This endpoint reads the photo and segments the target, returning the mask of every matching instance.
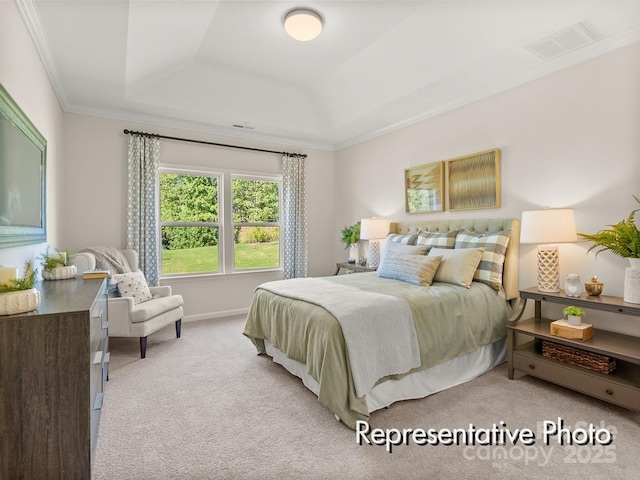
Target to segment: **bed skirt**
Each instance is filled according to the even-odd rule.
[[[422,398],[469,381],[481,375],[506,361],[506,342],[503,338],[495,342],[481,347],[475,351],[444,362],[433,367],[419,371],[396,380],[388,380],[377,385],[365,396],[369,413],[386,407],[397,401]],[[266,352],[277,363],[281,365],[292,374],[300,378],[306,387],[315,394],[319,396],[319,385],[307,372],[306,366],[302,363],[286,357],[283,352],[274,347],[268,340],[264,340]]]

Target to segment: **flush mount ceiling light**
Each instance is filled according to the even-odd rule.
[[[306,8],[297,8],[287,12],[283,18],[284,28],[288,35],[297,40],[302,41],[308,41],[314,39],[321,33],[323,25],[323,20],[320,14],[313,10]]]

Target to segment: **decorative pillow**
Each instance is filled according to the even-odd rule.
[[[455,248],[456,237],[459,229],[455,229],[448,232],[428,232],[419,230],[416,245],[426,245],[430,248],[435,247],[452,249]]]
[[[419,246],[411,245],[407,245],[394,242],[386,242],[381,256],[381,261],[387,254],[412,255],[426,255],[428,248],[426,245]]]
[[[448,283],[469,288],[473,280],[474,274],[483,255],[483,248],[447,249],[433,247],[427,256],[442,256],[440,264],[433,281]]]
[[[113,280],[117,285],[118,292],[121,297],[133,297],[135,305],[151,299],[152,295],[148,286],[146,280],[142,271],[138,270],[139,271],[113,275]]]
[[[388,244],[390,242],[403,244],[408,245],[416,245],[417,234],[404,234],[406,235],[398,234],[388,234],[386,239]]]
[[[510,236],[510,230],[484,234],[479,234],[462,229],[458,233],[455,244],[455,249],[460,249],[481,247],[484,248],[484,253],[473,279],[487,284],[499,291],[502,289],[503,270],[506,252]]]
[[[409,255],[395,254],[388,254],[381,262],[376,273],[380,277],[398,280],[422,286],[429,286],[432,282],[441,260],[442,256]]]

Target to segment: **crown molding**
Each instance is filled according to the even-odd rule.
[[[33,0],[16,0],[17,5],[38,52],[56,95],[63,111],[66,110],[67,100],[51,52],[49,40],[42,26],[42,24]]]

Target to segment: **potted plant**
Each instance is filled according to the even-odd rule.
[[[632,259],[640,259],[640,231],[635,222],[635,213],[640,209],[636,209],[631,212],[628,217],[613,225],[607,225],[611,228],[601,230],[594,234],[579,233],[578,235],[584,239],[593,242],[593,245],[588,249],[587,253],[596,248],[601,247],[595,252],[596,258],[599,253],[608,250],[618,256],[631,259],[631,265],[635,267],[637,262]],[[639,204],[640,201],[634,194],[634,198]]]
[[[582,321],[582,317],[585,316],[585,311],[579,307],[573,306],[567,306],[563,311],[563,315],[565,315],[569,324],[575,326],[580,325]]]
[[[345,249],[350,248],[348,263],[357,263],[359,259],[358,248],[357,242],[360,240],[360,221],[355,224],[350,226],[345,226],[341,231],[341,240],[345,245]]]
[[[77,269],[75,265],[71,265],[70,260],[71,254],[67,251],[61,252],[56,250],[56,253],[50,253],[48,246],[46,251],[40,255],[39,259],[41,260],[43,269],[42,274],[43,279],[48,280],[56,280],[67,279],[75,277],[77,273]]]
[[[32,260],[25,262],[24,273],[22,277],[9,280],[5,283],[0,283],[0,315],[10,315],[27,312],[36,309],[40,303],[40,298],[39,291],[34,288],[35,281],[38,271],[34,269]]]

